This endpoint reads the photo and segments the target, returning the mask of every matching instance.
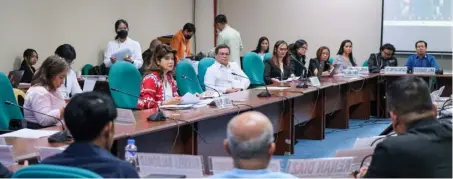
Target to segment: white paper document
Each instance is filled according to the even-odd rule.
[[[386,136],[374,136],[370,137],[362,138],[357,138],[353,146],[353,149],[362,148],[368,148],[374,146],[375,146],[379,143],[384,140]]]
[[[116,59],[116,61],[125,61],[123,60],[127,57],[125,56],[131,56],[132,54],[132,53],[131,49],[130,49],[126,47],[118,49],[115,53],[113,53],[112,57],[113,55]]]
[[[0,137],[11,137],[28,138],[39,138],[49,136],[59,132],[60,131],[46,130],[34,130],[26,128],[0,135]]]
[[[134,116],[132,110],[128,109],[125,109],[117,108],[117,119],[116,117],[115,122],[122,124],[129,124],[133,125],[136,124],[136,121]]]
[[[293,76],[295,77],[289,77],[288,79],[280,81],[283,82],[290,82],[298,79],[301,77],[297,77]]]
[[[179,104],[181,105],[164,105],[160,106],[161,109],[174,110],[180,110],[192,108],[195,105],[193,104],[183,104],[185,105]]]
[[[270,86],[268,87],[267,88],[268,90],[284,90],[289,88],[291,87],[285,86]],[[265,90],[266,88],[264,87],[257,87],[259,88],[255,88],[253,89],[258,89]]]
[[[200,101],[199,97],[195,96],[195,95],[190,93],[186,93],[183,97],[182,95],[181,102],[182,105],[187,104],[196,104],[200,102]]]
[[[84,80],[83,91],[84,92],[89,92],[93,91],[97,80],[92,78],[88,78]]]

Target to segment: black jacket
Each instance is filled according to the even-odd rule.
[[[24,72],[23,77],[22,77],[20,82],[23,83],[31,83],[33,76],[36,70],[33,66],[28,67],[26,60],[23,60],[19,69],[20,70],[24,70]]]
[[[273,63],[271,58],[270,60],[265,60],[264,79],[264,80],[266,84],[271,84],[272,82],[271,78],[276,78],[280,80],[284,80],[288,79],[291,74],[290,67],[288,66],[284,66],[283,68],[284,70],[284,74],[282,76],[280,68]]]
[[[0,178],[10,178],[13,174],[11,171],[2,164],[0,162]]]
[[[291,72],[292,73],[296,76],[301,76],[302,73],[306,70],[305,63],[306,63],[304,57],[299,57],[299,58],[293,55],[289,55],[290,68]]]
[[[309,72],[310,70],[309,75],[312,76],[317,76],[314,73],[315,69],[318,69],[318,73],[323,73],[321,72],[329,71],[329,70],[331,66],[327,61],[325,62],[324,69],[320,70],[319,71],[321,61],[315,58],[316,59],[310,59],[309,64]]]
[[[443,121],[432,119],[422,119],[411,123],[409,127],[408,132],[402,135],[388,138],[378,144],[373,155],[372,160],[365,177],[370,178],[452,178],[452,128],[451,121]]]
[[[385,68],[387,66],[391,66],[395,67],[398,66],[398,62],[396,58],[393,55],[392,57],[388,59],[384,59],[381,57],[381,53],[374,53],[369,56],[368,64],[369,72],[372,73],[380,73],[380,70]]]

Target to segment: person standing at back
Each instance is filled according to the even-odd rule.
[[[110,152],[114,139],[115,130],[114,121],[117,116],[117,110],[111,98],[105,94],[94,92],[87,92],[75,96],[68,104],[65,110],[64,118],[67,128],[73,136],[74,142],[67,147],[62,153],[54,155],[43,160],[40,164],[50,164],[77,167],[89,170],[100,175],[105,178],[139,178],[136,170],[131,164],[119,159],[111,154]]]
[[[20,81],[22,83],[31,83],[33,76],[36,71],[36,69],[32,66],[36,64],[38,60],[38,56],[37,52],[33,49],[26,49],[23,54],[23,60],[19,69],[20,70],[24,70],[24,72],[23,76]]]
[[[171,41],[171,45],[172,49],[176,50],[176,65],[179,61],[179,60],[183,59],[187,57],[192,57],[190,41],[191,38],[194,34],[196,30],[194,24],[190,23],[186,23],[183,27],[183,29],[178,31],[173,37]]]
[[[115,40],[108,42],[107,48],[104,54],[104,65],[108,68],[117,61],[123,61],[129,62],[135,65],[138,70],[142,66],[143,62],[141,48],[140,44],[136,41],[131,39],[128,37],[129,27],[127,21],[122,19],[116,21],[115,26],[114,25],[116,34]],[[113,55],[120,50],[127,51],[127,55],[121,59],[118,59]]]
[[[427,42],[420,40],[415,43],[416,50],[417,54],[409,56],[405,66],[407,66],[408,70],[413,70],[414,67],[432,67],[436,69],[436,71],[440,69],[440,68],[435,57],[433,55],[427,54],[427,46],[428,46]]]
[[[422,78],[411,76],[409,77],[404,77],[392,83],[387,92],[387,103],[392,121],[392,127],[398,136],[388,137],[376,146],[371,163],[369,167],[363,167],[359,175],[368,178],[452,178],[452,125],[451,121],[440,121],[436,119],[437,113],[437,107],[432,102],[427,83]]]
[[[253,111],[251,112],[246,112],[239,115],[230,120],[227,126],[227,137],[224,141],[224,147],[226,151],[233,159],[234,168],[233,169],[222,174],[211,176],[214,178],[297,178],[294,176],[289,174],[278,172],[273,172],[269,171],[268,166],[276,147],[274,141],[274,132],[272,124],[266,116],[258,112]]]
[[[230,49],[229,61],[234,62],[240,66],[238,67],[241,67],[240,54],[243,49],[243,46],[241,38],[240,33],[228,25],[227,19],[225,15],[221,14],[220,14],[215,17],[215,25],[218,32],[217,37],[217,44],[216,46],[223,44],[227,45]]]

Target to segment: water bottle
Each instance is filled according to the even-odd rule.
[[[135,140],[133,139],[128,139],[127,143],[128,143],[125,148],[125,160],[130,163],[136,168],[138,167],[137,164],[137,148],[135,144]]]

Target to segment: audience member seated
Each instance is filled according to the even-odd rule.
[[[418,77],[404,77],[392,83],[387,92],[387,102],[389,109],[393,128],[398,136],[387,138],[377,145],[369,167],[363,167],[359,176],[363,176],[369,178],[452,178],[452,130],[451,121],[440,121],[436,119],[437,108],[432,102],[427,83],[422,79]]]
[[[86,169],[94,172],[105,178],[139,178],[136,170],[131,164],[119,159],[111,154],[110,150],[113,144],[115,131],[114,121],[117,116],[117,110],[111,98],[104,94],[93,92],[88,92],[74,96],[68,104],[64,116],[65,123],[75,142],[71,144],[61,153],[44,159],[41,163],[48,164],[68,166]]]
[[[207,69],[206,74],[204,79],[204,83],[207,91],[213,91],[211,90],[217,91],[221,93],[232,93],[240,91],[245,90],[249,87],[250,81],[246,75],[241,69],[239,65],[234,62],[229,62],[230,48],[226,45],[220,45],[215,48],[215,52],[216,56],[215,55],[216,62]]]
[[[140,97],[138,101],[137,108],[140,109],[145,109],[154,108],[158,105],[162,105],[179,104],[181,100],[178,94],[176,82],[173,77],[173,73],[175,69],[176,53],[171,47],[165,44],[160,44],[155,48],[154,53],[151,59],[149,68],[147,70],[141,84],[140,91]]]
[[[294,176],[289,174],[278,172],[273,172],[269,171],[268,166],[276,147],[274,141],[274,133],[272,124],[266,116],[258,112],[246,112],[237,116],[230,120],[227,126],[227,139],[224,140],[224,146],[227,153],[233,158],[234,168],[230,171],[217,175],[211,176],[214,178],[297,178]]]
[[[62,95],[64,99],[67,99],[77,94],[82,92],[82,90],[78,82],[76,73],[73,71],[71,66],[76,58],[76,53],[74,48],[69,44],[63,44],[56,48],[55,55],[57,55],[65,59],[69,66],[69,70],[67,76],[64,81],[64,85],[60,86],[61,87],[57,89]]]
[[[192,56],[191,49],[191,44],[190,40],[191,38],[194,34],[196,30],[194,24],[190,23],[186,23],[183,27],[183,29],[178,31],[173,37],[171,41],[171,45],[172,49],[176,50],[176,63],[180,60]]]
[[[307,73],[305,65],[306,61],[306,52],[308,48],[308,45],[306,41],[301,39],[295,42],[293,47],[288,49],[291,52],[288,58],[290,63],[291,73],[295,75],[296,76],[301,76],[303,72],[304,73]],[[307,75],[309,74],[304,74]]]
[[[253,52],[259,55],[264,62],[264,60],[265,54],[269,52],[269,42],[268,38],[263,36],[264,37],[260,37],[257,45],[256,49],[251,52]]]
[[[323,46],[319,48],[316,53],[316,58],[312,59],[310,59],[309,66],[309,70],[313,77],[314,76],[318,76],[318,73],[322,73],[322,76],[326,76],[330,74],[333,70],[334,69],[332,65],[328,63],[328,59],[330,58],[330,49],[327,47]]]
[[[63,118],[64,110],[66,103],[62,95],[57,89],[63,84],[69,69],[68,65],[64,59],[55,55],[47,58],[42,64],[34,76],[30,87],[27,91],[24,104],[24,108],[31,109],[48,115],[44,115],[27,110],[24,110],[24,118],[27,122],[26,127],[32,129],[38,129],[54,125]]]
[[[422,41],[417,41],[415,45],[417,54],[409,56],[405,66],[407,66],[408,70],[413,70],[413,67],[432,67],[436,69],[437,70],[441,69],[440,68],[434,56],[426,53],[428,44],[427,43],[427,42],[420,40]]]
[[[282,40],[276,42],[273,49],[273,53],[272,58],[266,61],[265,60],[264,80],[266,84],[277,83],[281,82],[281,80],[285,80],[289,78],[291,73],[287,55],[288,50],[288,46],[286,42]]]
[[[2,164],[0,162],[0,178],[11,178],[11,177],[13,174],[9,169]]]
[[[142,76],[145,73],[147,68],[149,67],[151,58],[154,50],[155,49],[157,45],[162,44],[161,40],[155,39],[151,41],[149,48],[142,53],[142,57],[143,61],[144,61],[142,66],[139,70]]]
[[[348,68],[349,67],[353,67],[357,66],[356,61],[355,63],[356,59],[353,57],[352,48],[352,41],[348,40],[344,40],[341,44],[336,57],[334,60],[333,64],[337,64],[339,65],[338,72],[341,73],[342,73],[343,70]]]
[[[23,54],[23,60],[19,69],[24,71],[23,77],[22,77],[20,82],[23,83],[31,83],[33,76],[36,70],[36,69],[32,66],[36,64],[38,60],[38,56],[37,52],[33,49],[26,49]]]
[[[117,34],[114,40],[109,42],[106,50],[104,54],[104,65],[108,68],[117,61],[126,61],[131,63],[135,65],[139,70],[143,63],[141,48],[140,44],[136,41],[129,38],[128,35],[129,28],[128,24],[126,20],[121,19],[116,21],[115,26],[115,31]],[[126,48],[130,53],[122,59],[115,59],[117,58],[113,55],[120,50],[124,50]]]
[[[390,66],[394,67],[398,66],[398,62],[396,57],[394,57],[395,47],[391,44],[387,43],[380,47],[380,53],[375,53],[371,54],[368,60],[368,65],[370,74],[371,73],[381,73],[386,68],[384,67]]]

